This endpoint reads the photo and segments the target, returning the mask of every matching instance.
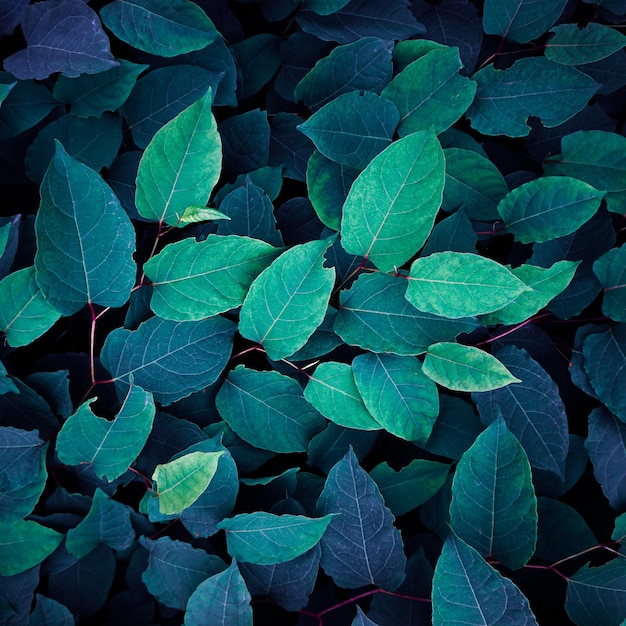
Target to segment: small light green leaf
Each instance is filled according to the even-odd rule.
[[[246,338],[260,343],[272,360],[277,360],[291,355],[302,347],[324,319],[335,278],[335,269],[323,267],[324,254],[333,242],[332,238],[294,246],[282,254],[252,282],[240,312],[239,332]]]
[[[368,353],[355,358],[352,363],[352,369],[356,386],[368,410],[374,418],[386,431],[406,440],[424,442],[428,439],[439,412],[439,399],[437,387],[422,371],[421,364],[415,357]]]
[[[317,545],[333,517],[332,513],[320,518],[310,518],[298,515],[277,515],[259,511],[249,514],[240,514],[219,523],[216,527],[225,530],[228,550],[229,554],[238,561],[267,565],[282,563],[292,560]]]
[[[84,403],[66,420],[57,437],[56,451],[60,461],[66,465],[92,464],[95,475],[113,481],[124,473],[135,460],[144,446],[151,431],[156,410],[151,393],[145,391],[136,385],[131,385],[123,404],[112,422],[95,416],[90,408],[91,400]]]
[[[150,305],[153,311],[162,318],[179,321],[201,320],[240,306],[243,302],[253,280],[279,254],[279,250],[260,240],[233,235],[223,236],[211,234],[203,241],[187,238],[167,246],[144,265],[145,274],[152,282],[153,289]]]
[[[576,24],[561,24],[550,31],[553,36],[545,46],[545,56],[552,61],[567,65],[581,65],[602,60],[626,46],[626,37],[615,28],[594,22],[590,22],[582,29]]]
[[[439,384],[449,389],[459,391],[487,391],[522,381],[515,377],[493,356],[477,348],[454,343],[443,342],[429,346],[423,365],[423,372]]]
[[[35,259],[36,280],[43,295],[56,310],[65,315],[72,315],[89,303],[110,307],[119,307],[126,303],[135,280],[136,268],[132,258],[135,248],[135,233],[129,218],[113,192],[95,172],[69,155],[60,143],[56,142],[56,151],[41,184],[41,203],[35,221],[37,248]]]
[[[178,515],[186,508],[192,505],[207,488],[216,472],[219,458],[225,452],[204,452],[196,451],[182,456],[166,464],[157,465],[152,476],[157,485],[157,495],[159,499],[159,511],[163,514]]]
[[[23,572],[40,563],[56,549],[64,538],[62,534],[30,520],[19,520],[10,522],[0,522],[0,576],[12,576]]]
[[[100,15],[105,25],[114,35],[134,48],[159,56],[172,57],[203,48],[217,39],[220,35],[204,11],[196,4],[188,0],[116,0],[103,7],[100,11]]]
[[[221,141],[211,109],[212,93],[210,88],[206,94],[159,129],[146,148],[139,163],[135,201],[138,212],[144,218],[176,225],[188,206],[200,206],[206,204],[210,194],[219,178],[221,170]]]
[[[420,310],[454,319],[493,312],[514,301],[521,293],[532,290],[505,267],[492,260],[473,253],[460,253],[447,251],[416,259],[411,266],[406,296],[407,300]]]
[[[598,258],[593,264],[593,271],[603,286],[602,312],[608,317],[617,322],[626,322],[626,246],[621,246],[610,250]],[[0,295],[2,290],[2,283],[0,283]]]
[[[188,206],[181,216],[179,222],[183,224],[202,222],[212,220],[230,220],[231,218],[216,209],[202,206]]]
[[[458,73],[462,66],[458,47],[442,47],[431,50],[411,63],[397,75],[380,94],[395,104],[400,113],[400,122],[397,130],[400,137],[422,130],[432,130],[437,134],[443,132],[458,120],[471,104],[476,92],[476,82]]]
[[[420,131],[396,141],[374,158],[353,184],[344,203],[341,227],[342,245],[348,253],[363,256],[372,261],[380,270],[387,272],[404,263],[421,248],[431,231],[441,202],[445,176],[444,154],[436,137],[432,132]]]

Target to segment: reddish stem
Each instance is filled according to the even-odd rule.
[[[534,316],[503,333],[500,334],[483,341],[475,344],[476,347],[490,343],[508,335],[518,330],[524,326],[528,324],[538,320],[546,317],[550,315],[550,313],[544,313],[538,316]]]

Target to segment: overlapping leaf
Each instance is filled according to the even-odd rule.
[[[610,250],[595,261],[593,265],[593,271],[604,288],[602,304],[602,310],[605,315],[617,322],[626,322],[626,247],[622,246]]]
[[[0,576],[6,577],[15,575],[24,572],[40,563],[56,549],[63,539],[63,535],[32,520],[15,520],[7,522],[0,522]]]
[[[554,28],[551,32],[553,36],[549,41],[545,51],[546,57],[553,61],[567,65],[583,65],[601,60],[626,46],[626,37],[617,30],[608,26],[594,22],[590,22],[582,29],[576,24],[562,24]]]

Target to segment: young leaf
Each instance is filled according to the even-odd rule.
[[[208,89],[205,95],[166,124],[157,132],[143,153],[137,175],[136,206],[139,214],[148,219],[175,225],[188,206],[205,204],[220,175],[221,163],[221,142],[214,117],[211,111],[212,90]]]
[[[426,375],[439,384],[449,389],[459,391],[487,391],[500,388],[521,381],[510,373],[503,364],[494,357],[480,349],[455,343],[441,342],[430,346],[426,354],[422,370]]]
[[[321,324],[327,310],[330,294],[334,283],[335,269],[323,267],[324,254],[332,243],[332,239],[316,241],[294,246],[280,256],[252,282],[240,312],[239,332],[246,338],[260,343],[272,360],[277,360],[291,355],[304,345],[317,327]]]
[[[603,286],[602,312],[616,322],[626,322],[626,245],[610,250],[596,260],[593,264],[593,271]],[[2,289],[2,283],[0,283],[0,294]]]
[[[189,206],[184,211],[179,221],[182,224],[196,223],[213,220],[230,220],[231,218],[218,210],[202,206]]]
[[[342,245],[348,253],[363,256],[372,261],[380,270],[387,272],[404,263],[422,247],[432,229],[435,217],[441,202],[445,175],[443,151],[433,132],[419,131],[395,142],[374,158],[353,184],[344,203],[341,227]]]
[[[135,234],[130,221],[113,192],[95,172],[70,156],[57,141],[55,153],[41,185],[41,203],[35,221],[37,248],[35,256],[35,277],[43,295],[56,310],[65,315],[72,315],[88,303],[117,308],[126,303],[135,280],[135,265],[133,259]],[[108,245],[101,245],[105,239]]]
[[[616,29],[596,22],[590,22],[582,29],[576,24],[561,24],[550,31],[553,36],[548,42],[545,49],[545,56],[555,62],[567,65],[583,65],[601,60],[626,46],[626,37]]]
[[[22,573],[40,563],[56,549],[63,539],[63,534],[30,520],[15,520],[8,522],[0,522],[0,576],[11,576]]]

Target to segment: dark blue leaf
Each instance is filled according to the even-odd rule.
[[[279,37],[271,33],[260,33],[236,43],[230,48],[237,62],[237,66],[241,73],[241,83],[237,90],[238,100],[244,100],[258,93],[271,79],[278,70],[281,60],[279,52],[279,48],[281,41]]]
[[[29,615],[35,590],[39,583],[40,577],[40,566],[37,565],[21,573],[11,576],[0,576],[0,623],[10,626],[26,626],[29,622]]]
[[[135,182],[140,159],[143,153],[141,150],[132,150],[118,155],[109,168],[106,177],[106,181],[116,194],[122,206],[126,211],[132,220],[149,221],[137,212],[135,204]]]
[[[580,70],[591,77],[600,84],[598,94],[611,94],[626,85],[626,53],[623,49],[614,53],[608,57],[599,61],[580,66]]]
[[[0,4],[0,36],[11,34],[20,21],[23,11],[29,5],[29,0],[3,0]]]
[[[36,594],[36,605],[31,615],[30,619],[29,626],[75,626],[75,619],[67,607],[62,604],[43,595]]]
[[[0,425],[11,426],[25,430],[38,430],[40,438],[47,439],[53,436],[60,428],[59,421],[43,398],[33,390],[18,379],[13,379],[12,381],[17,391],[10,390],[0,395]]]
[[[357,607],[357,614],[352,622],[351,626],[380,626],[374,622],[365,615],[362,610],[358,605]]]
[[[309,199],[305,197],[294,197],[280,205],[276,211],[276,219],[280,230],[286,245],[295,245],[308,242],[319,238],[323,238],[323,232],[324,226],[318,218]]]
[[[242,114],[230,117],[219,124],[218,128],[221,135],[224,161],[223,166],[224,175],[230,180],[240,174],[244,174],[267,165],[269,157],[270,127],[268,121],[267,112],[255,109]]]
[[[281,112],[275,115],[270,122],[271,131],[269,165],[285,165],[284,176],[305,182],[307,162],[314,149],[313,143],[296,129],[302,120],[295,114]]]
[[[74,410],[69,390],[69,370],[62,370],[54,372],[36,372],[26,377],[25,381],[31,388],[42,396],[58,416],[65,420]]]
[[[436,224],[431,233],[424,247],[421,252],[421,256],[425,256],[437,252],[443,252],[447,250],[459,252],[475,252],[478,239],[471,222],[464,210],[459,209],[449,217]]]

